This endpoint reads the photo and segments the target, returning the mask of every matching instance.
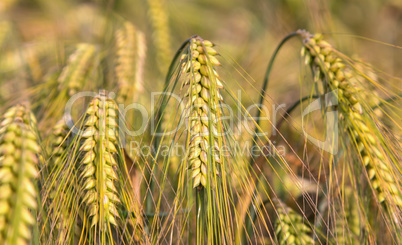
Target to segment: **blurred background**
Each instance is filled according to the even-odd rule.
[[[215,43],[222,57],[221,75],[232,88],[232,92],[241,89],[248,92],[242,95],[242,101],[245,106],[256,102],[270,57],[278,44],[285,36],[299,29],[305,29],[312,33],[321,32],[338,49],[350,57],[367,61],[380,71],[392,76],[401,77],[402,73],[402,1],[396,0],[330,0],[326,1],[314,0],[299,1],[293,0],[206,0],[202,1],[190,0],[66,0],[62,1],[46,0],[0,0],[0,20],[4,27],[0,29],[0,60],[2,79],[7,81],[7,88],[2,90],[1,95],[5,100],[12,94],[32,85],[41,83],[48,72],[60,68],[65,64],[72,45],[81,42],[88,42],[94,44],[107,55],[108,50],[113,47],[114,31],[123,21],[128,20],[144,33],[147,47],[144,71],[143,96],[162,89],[165,77],[170,62],[183,41],[196,34]],[[310,79],[300,57],[301,40],[292,40],[281,49],[271,74],[268,95],[273,103],[289,105],[302,95],[310,92],[311,87],[304,87],[305,79]],[[102,69],[112,69],[105,60]],[[104,80],[108,80],[108,75],[102,75]]]

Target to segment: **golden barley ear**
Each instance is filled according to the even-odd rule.
[[[402,201],[400,185],[400,175],[395,172],[396,166],[396,160],[393,156],[394,150],[390,148],[376,125],[375,116],[368,114],[369,109],[363,101],[359,91],[350,80],[356,75],[354,70],[347,67],[343,57],[327,42],[323,40],[321,34],[312,35],[304,31],[298,31],[303,38],[303,46],[302,53],[305,57],[306,64],[312,68],[316,81],[322,81],[326,89],[333,90],[338,89],[339,109],[350,141],[357,155],[357,159],[362,163],[366,170],[366,175],[372,187],[375,191],[378,202],[391,209],[398,207],[402,207]]]
[[[275,223],[275,233],[277,237],[279,244],[284,245],[298,244],[303,245],[314,244],[314,241],[311,236],[312,232],[310,226],[306,224],[307,220],[303,219],[303,217],[298,214],[278,199],[273,199],[274,203],[278,216]]]
[[[38,155],[41,151],[38,142],[38,137],[34,129],[36,121],[33,115],[26,106],[20,105],[10,108],[4,115],[0,127],[0,208],[0,244],[29,244],[32,238],[32,226],[36,224],[35,213],[38,208],[37,195],[38,197],[37,188],[35,185],[35,179],[39,175],[38,170]]]

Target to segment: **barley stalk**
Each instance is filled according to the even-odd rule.
[[[38,174],[37,166],[38,162],[37,156],[40,152],[40,148],[37,142],[37,136],[32,127],[36,120],[26,107],[21,105],[10,108],[4,115],[0,127],[0,211],[0,244],[29,244],[31,237],[31,228],[36,222],[31,212],[35,212],[38,206],[37,201],[37,192],[34,181]]]
[[[278,214],[275,225],[275,233],[277,237],[278,241],[280,245],[294,245],[301,244],[303,245],[314,244],[314,240],[312,239],[310,235],[312,231],[309,226],[304,223],[308,221],[306,221],[298,214],[279,200],[274,198],[275,207]]]
[[[223,99],[218,89],[223,87],[218,75],[213,66],[221,65],[215,56],[217,53],[211,42],[197,37],[192,39],[188,53],[182,57],[183,62],[182,67],[187,76],[184,85],[188,85],[187,95],[189,99],[187,103],[186,108],[189,114],[189,144],[188,159],[190,163],[192,171],[191,175],[193,179],[193,187],[206,187],[207,183],[207,173],[213,164],[209,156],[212,156],[214,162],[219,163],[221,162],[219,151],[218,132],[220,131],[217,123],[221,114],[220,108],[218,102]],[[212,142],[212,147],[209,149],[210,142]]]
[[[393,204],[402,207],[402,200],[398,185],[390,163],[384,153],[385,152],[380,140],[375,134],[376,128],[369,126],[375,124],[367,112],[358,89],[356,89],[350,81],[355,75],[352,71],[348,70],[345,63],[331,45],[322,39],[322,35],[318,34],[313,36],[304,31],[300,31],[304,45],[302,52],[306,59],[306,63],[311,66],[316,79],[320,81],[327,81],[327,86],[332,90],[338,89],[338,96],[340,111],[344,119],[350,138],[361,158],[366,170],[371,185],[376,192],[378,201],[385,204]],[[390,201],[386,201],[388,195]]]

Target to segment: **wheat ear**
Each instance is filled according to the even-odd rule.
[[[210,154],[214,162],[220,163],[219,145],[218,138],[218,127],[217,123],[221,114],[219,103],[222,97],[218,89],[223,87],[218,75],[213,66],[221,65],[215,56],[217,53],[211,42],[198,37],[192,39],[188,53],[182,57],[183,62],[182,67],[187,76],[184,85],[188,85],[187,94],[189,98],[186,107],[189,114],[189,145],[188,158],[192,169],[193,187],[206,187],[207,183],[207,171],[212,167],[207,165],[212,163],[209,159]],[[210,137],[214,138],[211,149],[209,149],[210,141]]]
[[[402,207],[402,200],[400,192],[389,162],[384,154],[383,147],[375,133],[373,132],[377,128],[366,126],[369,124],[376,125],[367,113],[358,90],[351,84],[350,79],[354,76],[353,72],[347,69],[346,65],[342,59],[330,44],[323,40],[321,34],[312,35],[304,31],[299,31],[303,38],[304,47],[302,53],[306,58],[306,63],[310,65],[317,79],[321,81],[327,81],[327,86],[332,90],[338,89],[338,98],[340,111],[343,117],[351,139],[355,146],[355,148],[359,154],[366,169],[369,180],[373,188],[377,193],[377,198],[380,203],[384,203],[389,192],[389,196],[397,206]]]
[[[38,138],[32,127],[36,122],[35,118],[25,106],[18,105],[9,109],[4,115],[0,127],[0,211],[0,244],[29,244],[31,237],[31,228],[36,222],[32,213],[36,211],[38,206],[37,201],[37,192],[34,181],[38,174],[37,164],[38,160],[37,156],[40,152],[40,148],[37,142]]]

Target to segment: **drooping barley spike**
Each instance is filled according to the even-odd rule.
[[[359,94],[361,98],[361,101],[365,102],[366,105],[371,108],[374,108],[373,111],[376,117],[380,119],[385,115],[383,113],[379,106],[381,103],[380,97],[377,91],[375,85],[371,81],[379,81],[377,74],[373,70],[372,66],[370,64],[364,63],[362,60],[356,59],[353,64],[356,71],[356,76],[352,77],[350,81],[353,86]]]
[[[37,156],[40,152],[40,148],[37,142],[38,139],[33,127],[36,122],[35,119],[26,106],[18,105],[9,109],[3,116],[0,127],[0,244],[29,244],[32,237],[31,228],[36,222],[33,213],[38,209],[37,196],[37,190],[35,186],[35,179],[38,175],[38,158]]]
[[[138,92],[142,92],[142,81],[146,49],[144,34],[138,30],[129,22],[125,22],[122,28],[116,31],[116,38],[115,42],[116,48],[116,60],[115,71],[118,88],[118,95],[116,99],[118,103],[124,103],[128,102],[128,98],[135,102]]]
[[[92,100],[86,112],[86,117],[83,130],[81,147],[82,157],[79,167],[80,172],[79,181],[82,193],[83,202],[85,206],[85,212],[90,221],[90,226],[105,231],[109,230],[109,225],[117,226],[117,221],[119,217],[117,206],[121,203],[115,183],[119,179],[116,172],[117,167],[116,156],[118,146],[117,105],[110,99],[104,95],[100,95]]]
[[[204,40],[198,37],[192,39],[187,53],[182,58],[182,68],[186,76],[183,85],[188,85],[187,93],[188,101],[186,105],[186,109],[189,114],[189,143],[188,158],[192,171],[191,175],[193,179],[193,187],[206,187],[208,178],[207,176],[212,166],[212,162],[221,163],[220,154],[219,133],[220,131],[218,121],[222,113],[218,103],[223,99],[218,89],[223,87],[222,83],[214,67],[220,65],[219,61],[215,57],[217,53],[210,41]]]
[[[312,232],[311,228],[306,224],[307,221],[303,219],[303,217],[298,214],[279,200],[274,198],[274,203],[278,216],[275,223],[275,233],[277,237],[278,241],[280,245],[296,245],[301,244],[303,245],[314,244],[314,241],[311,236]]]
[[[164,0],[147,0],[149,9],[148,14],[151,24],[153,28],[153,33],[152,37],[153,43],[157,52],[156,57],[158,68],[161,74],[165,74],[167,70],[171,57],[171,46],[169,25],[168,16],[166,12],[166,4]]]
[[[356,245],[361,243],[359,237],[361,232],[360,231],[361,227],[360,226],[359,207],[353,195],[353,189],[345,186],[343,193],[343,200],[341,204],[337,207],[335,217],[335,235],[336,241],[340,244],[345,244]]]
[[[324,83],[324,87],[331,90],[338,89],[338,104],[341,115],[344,120],[350,140],[358,153],[361,161],[365,167],[369,181],[372,187],[376,192],[378,202],[391,207],[396,205],[402,208],[402,199],[397,178],[398,175],[394,173],[395,161],[391,160],[385,153],[391,153],[393,149],[387,149],[387,144],[379,137],[380,133],[375,125],[376,124],[371,115],[367,114],[370,110],[362,99],[361,93],[353,85],[350,81],[355,75],[353,69],[349,69],[339,52],[334,49],[329,43],[323,40],[321,34],[312,35],[305,31],[298,31],[302,37],[304,46],[301,54],[305,56],[307,65],[311,66],[316,80]]]
[[[95,63],[95,59],[96,49],[94,45],[86,43],[81,43],[77,45],[77,48],[74,53],[70,55],[67,64],[63,69],[58,79],[59,85],[59,91],[66,89],[68,96],[71,96],[84,87],[86,80],[86,78],[93,67]]]

